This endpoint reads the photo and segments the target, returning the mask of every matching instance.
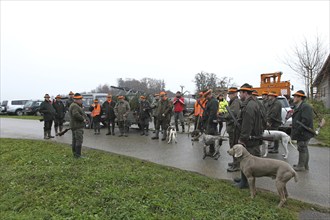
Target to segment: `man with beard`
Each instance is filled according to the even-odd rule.
[[[261,137],[263,132],[262,125],[261,111],[259,106],[257,102],[253,97],[252,92],[253,90],[251,85],[244,83],[238,91],[240,92],[240,98],[242,102],[240,114],[239,113],[240,132],[239,136],[238,143],[243,145],[247,150],[251,154],[255,156],[260,157],[260,148],[259,148],[261,140],[257,138],[257,140],[251,137]],[[248,184],[246,176],[241,172],[241,179],[233,179],[236,183],[235,186],[241,189],[248,188]]]

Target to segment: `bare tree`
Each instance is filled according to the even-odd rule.
[[[196,87],[197,91],[202,91],[207,89],[211,89],[214,90],[217,88],[217,84],[218,78],[215,73],[208,73],[201,71],[201,72],[196,74],[195,76],[195,80],[194,80]]]
[[[305,85],[305,89],[307,92],[307,97],[313,99],[313,88],[312,84],[313,84],[315,78],[321,69],[325,61],[326,55],[326,50],[318,35],[317,35],[314,42],[310,41],[304,38],[300,45],[295,46],[292,51],[292,55],[284,60],[284,63],[288,66],[294,71],[295,71],[298,76],[304,80]]]

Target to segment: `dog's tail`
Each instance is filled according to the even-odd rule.
[[[291,142],[291,137],[289,137],[289,139],[288,143],[296,150],[297,150],[297,147],[293,145],[292,140]]]
[[[297,172],[296,174],[295,170],[293,173],[294,181],[297,182],[298,182]]]

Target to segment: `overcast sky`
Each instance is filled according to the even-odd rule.
[[[175,92],[183,85],[190,92],[195,92],[194,78],[195,74],[202,71],[214,73],[219,77],[227,76],[232,77],[234,82],[239,85],[247,82],[256,87],[260,85],[260,74],[278,71],[283,71],[283,80],[290,80],[296,90],[303,89],[303,82],[282,62],[281,58],[291,51],[293,47],[305,38],[312,39],[318,34],[328,50],[329,48],[329,18],[330,5],[329,1],[193,1],[40,1],[1,1],[1,100],[12,99],[42,99],[45,93],[55,96],[59,94],[67,94],[71,90],[75,92],[89,91],[101,84],[117,85],[117,78],[134,78],[139,80],[145,77],[165,80],[166,88]]]

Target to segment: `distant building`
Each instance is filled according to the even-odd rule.
[[[315,97],[316,100],[321,101],[323,102],[326,108],[330,108],[330,55],[329,55],[323,66],[321,70],[317,76],[312,86],[317,88],[317,91]]]

